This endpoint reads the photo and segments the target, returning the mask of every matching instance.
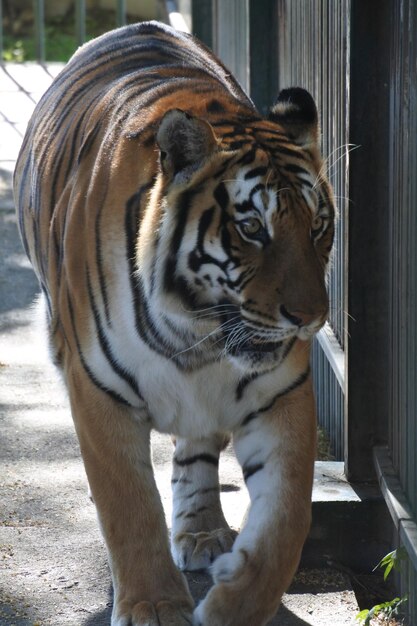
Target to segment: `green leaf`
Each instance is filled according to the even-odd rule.
[[[402,561],[407,558],[407,553],[403,545],[397,549],[385,555],[375,567],[373,570],[374,571],[379,568],[385,568],[384,575],[384,580],[386,580],[392,569],[399,570]]]
[[[356,615],[356,620],[361,621],[363,621],[367,616],[369,612],[369,610],[367,609],[365,609],[361,611]]]
[[[383,576],[385,582],[390,573],[394,566],[394,561],[392,561],[388,563],[386,567]]]

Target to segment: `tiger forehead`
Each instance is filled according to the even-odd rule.
[[[280,135],[281,142],[277,142],[277,138],[273,137],[271,141],[261,143],[250,134],[244,136],[245,141],[241,138],[234,147],[238,156],[233,160],[233,164],[229,172],[235,169],[235,178],[242,178],[242,170],[245,179],[254,179],[258,177],[264,177],[266,185],[280,187],[286,186],[297,187],[304,185],[311,188],[315,186],[321,165],[316,159],[314,155],[307,150],[302,149],[288,139],[283,140],[284,134]],[[231,148],[230,144],[226,150],[226,154]]]
[[[247,167],[239,170],[236,174],[235,178],[224,180],[229,196],[236,209],[242,213],[255,209],[259,211],[266,211],[277,208],[277,193],[278,189],[275,180],[268,183],[268,171],[263,175],[251,176],[255,169]]]
[[[226,189],[230,205],[238,215],[270,215],[285,212],[289,206],[293,207],[297,206],[302,210],[307,210],[308,215],[313,216],[317,213],[318,197],[316,186],[316,175],[309,170],[294,165],[288,174],[277,170],[267,162],[256,161],[250,165],[241,166],[231,172],[230,177],[226,175],[221,183]]]

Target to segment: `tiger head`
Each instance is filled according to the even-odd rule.
[[[309,93],[299,88],[282,91],[268,119],[226,116],[217,123],[178,109],[168,111],[161,121],[156,138],[160,153],[160,173],[153,201],[159,212],[157,257],[153,271],[161,316],[171,316],[179,328],[192,328],[192,340],[200,350],[220,352],[247,368],[263,369],[273,366],[294,339],[308,340],[321,328],[327,318],[328,304],[325,276],[333,239],[335,210],[330,186],[323,173],[323,165],[318,146],[318,118],[316,106]]]

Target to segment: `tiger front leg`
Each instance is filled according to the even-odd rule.
[[[228,526],[221,508],[218,469],[220,452],[228,444],[228,437],[220,434],[208,438],[193,440],[177,438],[173,464],[172,488],[173,492],[173,507],[171,545],[174,559],[179,568],[183,570],[199,570],[208,568],[219,555],[230,551],[237,533]]]
[[[155,483],[150,455],[150,430],[148,424],[138,421],[130,409],[96,387],[81,369],[71,367],[66,373],[73,415],[91,491],[107,548],[113,584],[114,597],[111,626],[191,626],[193,603],[184,577],[177,569],[170,554],[167,529],[160,499]]]
[[[264,626],[277,611],[282,595],[288,587],[299,563],[302,547],[310,527],[311,513],[311,495],[316,439],[316,421],[311,383],[309,379],[301,386],[276,401],[273,407],[266,412],[251,414],[234,435],[234,443],[237,457],[241,465],[251,501],[249,512],[245,526],[236,540],[231,553],[220,556],[213,565],[212,572],[215,585],[194,612],[194,622],[195,626]]]

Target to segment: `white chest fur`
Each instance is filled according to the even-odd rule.
[[[140,379],[150,415],[155,428],[161,431],[173,433],[185,437],[202,437],[214,432],[233,430],[239,420],[247,411],[247,402],[242,398],[239,402],[235,396],[239,381],[239,372],[227,361],[216,362],[193,372],[183,373],[171,362],[158,358],[154,361],[154,367],[142,371]]]
[[[174,362],[158,354],[136,336],[134,341],[127,341],[126,335],[117,333],[113,337],[114,353],[118,355],[124,368],[131,373],[136,381],[141,398],[137,396],[130,385],[111,366],[97,341],[93,341],[89,348],[88,361],[89,367],[105,387],[125,399],[130,405],[138,410],[138,415],[149,417],[155,430],[189,438],[197,438],[206,436],[216,432],[229,432],[234,430],[250,413],[268,405],[272,398],[291,385],[297,375],[289,359],[272,371],[258,376],[245,383],[243,372],[233,362],[227,359],[216,361],[190,372],[182,372]]]
[[[218,432],[231,432],[251,413],[269,404],[274,397],[289,386],[294,381],[294,372],[289,362],[278,367],[271,372],[262,374],[242,385],[242,372],[231,362],[225,359],[187,373],[181,372],[171,361],[153,355],[152,366],[142,367],[140,374],[140,387],[146,400],[147,408],[155,429],[184,437],[199,438]]]

